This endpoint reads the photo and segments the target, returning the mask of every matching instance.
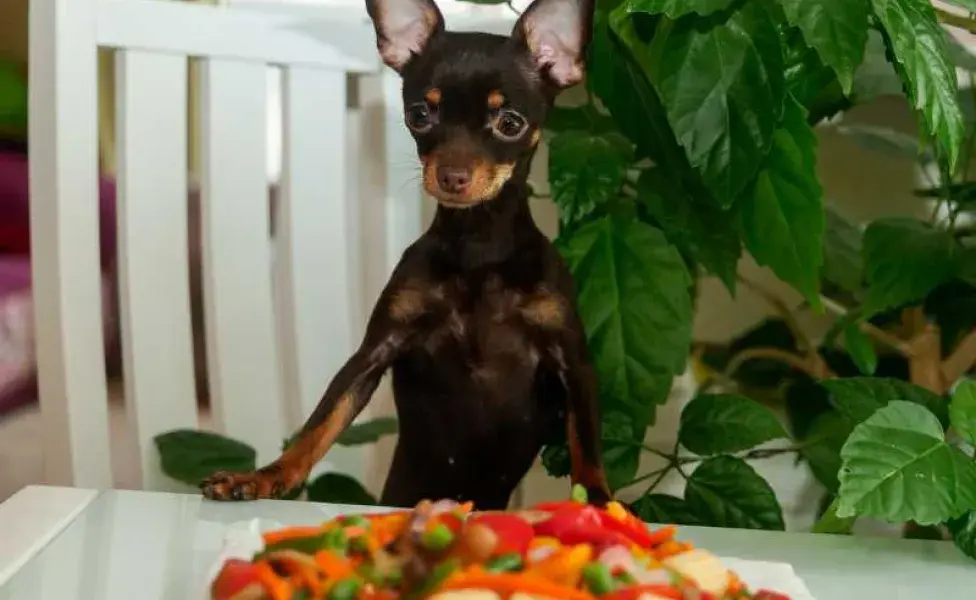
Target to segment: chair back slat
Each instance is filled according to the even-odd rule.
[[[271,240],[267,162],[267,68],[264,64],[224,59],[203,59],[199,68],[202,109],[201,122],[203,267],[208,372],[215,424],[219,430],[249,442],[258,450],[259,461],[271,460],[280,451],[283,433],[280,376],[273,309]]]
[[[351,248],[358,238],[351,233],[345,191],[348,178],[345,140],[346,118],[346,74],[340,71],[330,71],[293,65],[283,70],[283,149],[282,186],[277,208],[275,247],[275,256],[279,327],[289,426],[297,428],[315,407],[330,378],[342,365],[353,346],[352,295],[351,284],[355,279],[349,269]]]
[[[48,482],[99,488],[113,486],[103,326],[112,334],[110,293],[102,291],[111,270],[99,261],[98,49],[116,51],[118,298],[128,426],[137,446],[140,487],[166,490],[174,485],[161,474],[153,439],[161,432],[198,425],[194,356],[188,170],[188,72],[197,72],[201,113],[198,135],[203,307],[207,378],[214,428],[255,447],[261,464],[278,456],[283,439],[307,416],[330,379],[351,351],[359,327],[362,278],[356,269],[361,232],[355,196],[349,191],[359,177],[347,172],[358,163],[348,159],[347,76],[379,72],[373,32],[368,20],[270,13],[161,0],[30,0],[30,154],[32,255],[38,365]],[[283,164],[275,238],[271,229],[271,203],[268,72],[273,67],[283,71]]]
[[[51,483],[106,489],[113,483],[109,456],[107,395],[102,324],[102,291],[99,258],[99,207],[97,165],[97,59],[94,16],[98,0],[48,0],[32,2],[29,17],[30,61],[29,115],[32,293],[34,302],[39,394],[44,430],[46,480]]]
[[[162,475],[153,439],[158,434],[175,429],[197,427],[189,284],[187,176],[187,59],[183,56],[133,50],[121,50],[116,53],[116,87],[118,178],[117,193],[118,221],[119,292],[125,390],[128,417],[136,438],[141,485],[155,490],[167,487],[173,482]]]

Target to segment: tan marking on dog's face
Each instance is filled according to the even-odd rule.
[[[505,102],[505,97],[499,90],[495,90],[488,94],[487,101],[487,106],[492,109],[496,110],[501,108]]]
[[[538,145],[539,141],[541,140],[542,134],[541,129],[535,129],[531,135],[531,144],[534,146]]]
[[[443,96],[442,91],[438,88],[432,88],[427,91],[424,97],[426,101],[432,105],[437,106],[441,101]]]
[[[531,324],[543,327],[549,329],[556,329],[560,327],[564,324],[564,310],[562,302],[556,297],[548,294],[544,294],[536,297],[529,301],[523,306],[521,311],[524,318]]]
[[[447,194],[441,190],[437,180],[438,159],[436,153],[427,157],[421,157],[423,175],[422,179],[425,190],[442,204],[454,208],[468,208],[475,205],[495,198],[514,173],[515,163],[492,164],[482,159],[474,160],[471,164],[471,181],[464,193],[460,194]]]

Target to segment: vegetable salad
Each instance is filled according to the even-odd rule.
[[[574,500],[544,503],[527,510],[503,512],[474,512],[471,505],[446,500],[422,502],[413,509],[386,513],[342,516],[317,526],[290,528],[264,533],[264,549],[249,560],[227,560],[210,588],[213,600],[786,600],[786,596],[765,590],[752,592],[712,554],[674,539],[674,526],[651,530],[621,504],[612,501],[603,509],[591,505],[574,489]]]

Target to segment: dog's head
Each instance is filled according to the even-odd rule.
[[[590,36],[594,0],[535,0],[520,17],[510,36],[445,31],[443,16],[432,0],[365,0],[375,27],[379,51],[385,63],[403,76],[404,120],[416,141],[423,168],[423,187],[443,205],[458,208],[469,207],[495,198],[513,176],[526,177],[528,164],[540,139],[543,122],[557,92],[582,81],[586,49]]]

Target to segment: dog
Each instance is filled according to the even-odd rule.
[[[405,123],[416,141],[424,189],[439,202],[431,227],[406,250],[372,311],[361,346],[338,372],[295,441],[278,460],[252,473],[217,473],[202,484],[203,495],[214,500],[246,500],[278,497],[303,484],[310,470],[368,402],[385,372],[390,369],[400,432],[392,463],[380,500],[384,506],[410,507],[422,500],[446,498],[472,502],[481,510],[504,510],[516,488],[557,426],[564,429],[569,441],[572,483],[584,486],[592,503],[604,503],[611,498],[601,456],[601,428],[597,381],[576,307],[574,281],[558,254],[530,217],[527,179],[545,119],[558,92],[583,80],[595,0],[535,0],[519,18],[510,36],[445,31],[443,15],[431,0],[366,0],[382,61],[401,75]]]

